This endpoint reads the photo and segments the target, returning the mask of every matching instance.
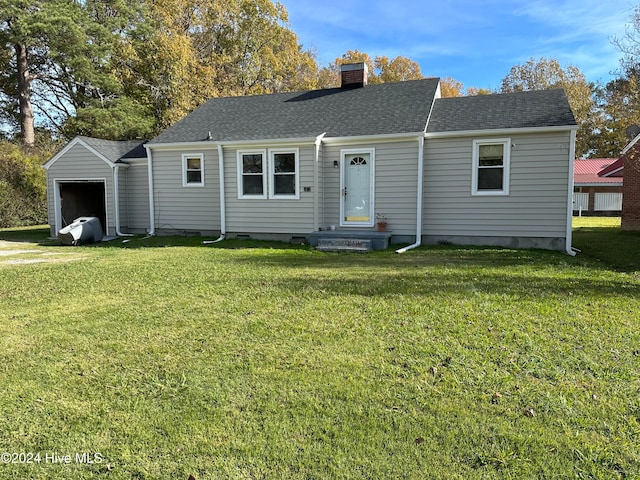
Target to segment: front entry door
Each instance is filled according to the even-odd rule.
[[[341,226],[373,226],[373,199],[374,159],[372,150],[363,150],[361,151],[343,151],[341,166]]]

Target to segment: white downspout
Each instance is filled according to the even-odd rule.
[[[114,194],[114,202],[115,222],[116,236],[120,237],[127,236],[133,236],[133,234],[125,234],[121,232],[120,227],[120,210],[119,205],[120,201],[119,196],[119,169],[122,165],[116,163],[113,168]]]
[[[566,237],[565,251],[568,255],[575,256],[576,254],[572,247],[572,225],[573,205],[572,205],[574,185],[573,177],[575,158],[575,144],[577,131],[575,130],[571,130],[570,139],[569,158],[568,187],[567,214]]]
[[[319,205],[319,153],[323,137],[326,135],[326,131],[320,135],[316,137],[315,143],[314,166],[314,192],[313,196],[314,206],[313,218],[314,226],[314,231],[319,231],[319,211],[318,213]]]
[[[226,233],[226,206],[224,190],[225,190],[224,175],[224,166],[223,157],[224,153],[222,144],[217,145],[218,152],[219,178],[220,200],[220,215],[221,235],[215,240],[202,241],[203,245],[211,244],[219,242],[225,239]]]
[[[417,198],[416,234],[416,242],[413,244],[396,250],[396,253],[404,253],[421,245],[422,230],[423,192],[424,150],[424,142],[425,138],[423,133],[418,139],[419,144],[418,147],[418,175]]]
[[[154,205],[153,182],[152,161],[152,157],[151,148],[145,145],[146,153],[147,151],[148,171],[149,197],[149,202],[150,224],[149,229],[148,236],[153,236],[155,233],[155,218]]]
[[[212,242],[214,243],[219,242],[225,239],[226,233],[226,206],[225,193],[224,170],[224,150],[222,144],[217,144],[218,152],[219,179],[220,199],[220,218],[221,232],[220,237]]]

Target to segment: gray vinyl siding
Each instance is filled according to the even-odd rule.
[[[371,143],[355,145],[324,145],[323,167],[325,172],[324,191],[324,215],[321,225],[340,224],[340,168],[333,168],[334,161],[341,161],[341,149],[366,148],[375,148],[375,213],[381,213],[387,216],[388,228],[395,236],[415,236],[416,228],[418,149],[418,139],[384,143]],[[362,228],[349,226],[349,229]],[[376,227],[363,227],[371,229]]]
[[[148,231],[150,227],[149,214],[148,166],[146,161],[133,161],[129,162],[130,166],[126,169],[121,169],[121,179],[123,176],[126,187],[125,197],[121,204],[121,228],[126,227],[130,233],[142,233]],[[123,189],[121,185],[121,198]]]
[[[113,199],[113,169],[103,160],[81,145],[77,144],[72,147],[60,158],[51,165],[47,171],[47,189],[49,222],[52,237],[57,235],[55,224],[55,180],[72,180],[104,179],[105,183],[106,201],[107,235],[115,235],[115,215]]]
[[[165,151],[156,149],[152,150],[152,162],[155,226],[159,232],[167,231],[190,232],[211,232],[220,230],[220,205],[217,149],[188,149]],[[182,172],[182,154],[203,154],[204,162],[204,187],[183,187]]]
[[[50,236],[54,237],[57,235],[55,221],[55,217],[54,182],[54,176],[47,170],[46,177],[47,199],[48,222],[50,229]]]
[[[423,212],[423,235],[448,236],[535,237],[565,238],[566,233],[569,168],[569,154],[570,134],[564,133],[516,135],[510,137],[512,142],[510,169],[510,181],[509,196],[475,196],[471,195],[473,140],[493,137],[477,137],[438,139],[427,139],[425,143],[424,197]],[[495,138],[507,138],[505,134]]]
[[[307,234],[314,230],[314,161],[315,146],[291,146],[299,150],[299,199],[265,199],[238,198],[238,169],[237,152],[247,150],[265,150],[268,158],[269,145],[263,146],[252,145],[246,148],[234,148],[228,147],[224,149],[226,216],[226,228],[228,233],[293,234]],[[310,187],[311,191],[305,192],[304,187]]]

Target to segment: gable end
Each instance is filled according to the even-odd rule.
[[[65,154],[75,146],[79,145],[85,148],[91,153],[106,163],[112,168],[115,168],[115,163],[111,161],[107,158],[101,153],[89,145],[85,142],[79,137],[77,137],[72,140],[61,150],[42,166],[45,170],[49,170],[53,165],[56,162],[60,159],[65,156]]]

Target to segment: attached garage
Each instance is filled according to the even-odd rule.
[[[104,233],[104,229],[107,224],[106,195],[105,180],[65,181],[56,181],[62,227],[69,225],[75,219],[79,217],[97,217],[100,221]]]
[[[127,160],[135,161],[137,170],[145,170],[146,151],[140,142],[120,142],[95,139],[87,137],[77,137],[44,165],[47,175],[48,209],[52,237],[57,236],[59,231],[79,217],[97,217],[100,221],[104,236],[108,238],[121,234],[121,227],[132,223],[128,217],[129,193],[126,189],[126,172],[130,166]],[[146,196],[147,192],[143,189],[135,192],[135,196]]]

